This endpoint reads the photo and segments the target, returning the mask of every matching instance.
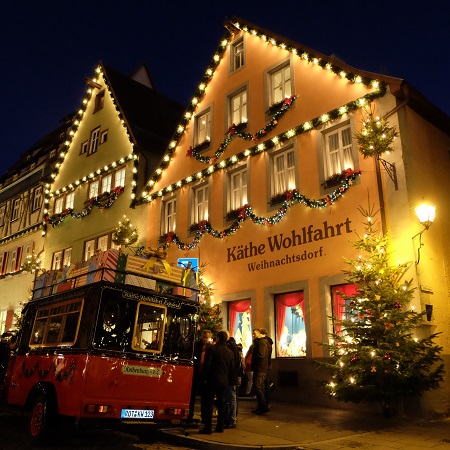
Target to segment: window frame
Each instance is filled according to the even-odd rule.
[[[190,225],[194,225],[201,222],[209,220],[210,210],[210,191],[209,180],[206,180],[191,186],[190,193]],[[200,202],[198,197],[200,192],[203,194],[203,198]],[[199,212],[199,208],[203,209]]]
[[[7,205],[3,205],[1,206],[0,207],[0,227],[4,226],[5,222],[6,206]]]
[[[80,151],[80,155],[86,154],[87,152],[88,147],[88,143],[89,141],[87,140],[83,142],[82,141]]]
[[[70,193],[66,194],[64,201],[65,209],[66,210],[70,208],[71,209],[75,208],[74,207],[74,199],[75,193],[73,192],[68,192]]]
[[[227,170],[225,180],[226,185],[224,190],[226,197],[224,203],[226,207],[225,215],[226,221],[235,220],[234,216],[227,219],[228,213],[235,211],[242,207],[249,202],[249,195],[250,191],[249,186],[249,163],[245,163]],[[245,176],[245,187],[241,186],[240,190],[242,199],[240,205],[236,205],[236,200],[233,194],[237,190],[233,188],[234,184],[234,180],[233,178],[236,174],[240,174],[242,181],[242,177]],[[245,193],[241,192],[245,189]]]
[[[323,185],[325,184],[326,180],[336,174],[339,174],[348,168],[355,169],[359,168],[359,161],[357,147],[355,139],[353,139],[355,132],[354,122],[353,118],[349,117],[331,126],[324,127],[321,131],[321,145],[320,160],[321,162],[320,179],[321,184],[326,190],[328,187]],[[338,154],[340,169],[340,171],[335,172],[331,160],[329,148],[329,136],[338,133],[339,147],[336,151]],[[350,143],[346,146],[349,151],[349,156],[352,162],[348,165],[344,155],[344,150],[341,146],[342,142],[342,133],[347,130],[350,138]],[[331,185],[329,188],[334,188]]]
[[[285,192],[299,187],[298,158],[297,146],[293,143],[284,146],[276,150],[269,152],[268,157],[268,178],[270,181],[268,184],[268,193],[269,199],[284,194]],[[292,153],[293,162],[293,166],[284,168],[286,175],[285,185],[282,190],[277,189],[277,176],[279,172],[275,172],[276,168],[276,164],[275,163],[278,157],[282,155],[287,155]],[[295,186],[289,186],[290,181],[289,170],[292,168]]]
[[[125,187],[126,173],[126,167],[121,167],[121,168],[116,170],[114,174],[114,187],[117,187],[122,186],[120,187]],[[123,172],[123,176],[119,177],[119,181],[121,181],[123,178],[123,182],[122,184],[118,184],[118,174]]]
[[[101,180],[101,194],[106,192],[110,192],[112,189],[112,181],[113,181],[112,177],[112,173],[109,174],[104,176]],[[108,182],[106,188],[105,186],[105,181],[108,180],[109,180],[109,184]]]
[[[88,156],[89,156],[97,152],[98,150],[100,138],[100,126],[97,127],[91,131],[91,134],[89,142]]]
[[[65,196],[60,196],[56,198],[55,197],[54,206],[54,214],[58,214],[62,213],[63,209],[64,201]]]
[[[247,85],[244,85],[239,88],[231,93],[227,97],[227,117],[228,115],[227,126],[228,128],[233,125],[246,124],[245,128],[248,126],[248,122],[249,110],[248,112],[249,104],[249,91]],[[235,110],[233,106],[233,102],[238,96],[241,102],[239,109]],[[245,102],[246,103],[242,103],[242,95],[245,94],[246,98]],[[236,111],[240,111],[238,113],[239,118],[236,121]],[[246,106],[244,108],[243,104]]]
[[[169,197],[163,198],[161,204],[161,225],[160,230],[162,236],[167,234],[171,232],[175,232],[177,224],[177,206],[178,200],[177,196],[174,195]],[[170,206],[174,206],[174,211],[169,213],[167,208]]]
[[[194,129],[194,147],[204,144],[209,144],[211,140],[212,122],[212,113],[211,108],[208,107],[195,116],[194,121],[195,124]],[[205,127],[205,137],[206,138],[202,139],[201,134],[202,134],[200,128],[202,118],[207,116],[207,123]]]
[[[98,197],[99,193],[100,184],[98,179],[97,179],[90,182],[88,188],[88,199],[94,198]],[[95,195],[91,195],[94,186],[96,186],[96,189],[93,190],[97,193]]]
[[[281,63],[274,66],[266,71],[266,78],[267,100],[267,108],[269,109],[273,106],[283,101],[286,97],[290,97],[294,93],[293,66],[290,59],[288,59]],[[276,95],[276,89],[274,85],[274,76],[280,72],[283,79],[282,83],[281,96]],[[284,80],[284,72],[286,68],[288,68],[289,74],[289,81]],[[289,84],[289,89],[285,89],[287,84]]]
[[[100,140],[99,145],[101,145],[107,142],[108,138],[108,129],[104,130],[102,130],[100,134]]]
[[[95,113],[102,109],[103,109],[104,105],[105,97],[105,89],[103,88],[96,94],[94,102],[94,108],[93,113]]]
[[[235,72],[245,66],[246,57],[245,56],[245,44],[244,37],[242,36],[233,42],[232,41],[230,48],[230,72]]]
[[[41,207],[42,203],[42,194],[43,190],[42,186],[37,186],[33,191],[32,211],[33,212],[37,211]]]
[[[19,220],[20,216],[19,211],[20,213],[20,205],[21,199],[19,198],[17,198],[13,200],[11,214],[11,222]]]
[[[36,309],[32,330],[29,343],[30,348],[53,347],[65,347],[74,345],[77,340],[84,306],[84,298],[77,298],[71,300],[41,307]],[[61,340],[64,335],[65,328],[67,323],[67,316],[77,314],[78,314],[74,335],[72,340],[65,341]],[[57,337],[55,342],[48,342],[49,330],[52,318],[58,317],[61,316],[61,322]],[[33,337],[35,337],[37,332],[36,329],[37,322],[44,322],[43,318],[46,319],[43,329],[42,340],[36,344],[32,342]],[[80,304],[79,309],[70,309],[70,305],[75,305],[78,303]]]

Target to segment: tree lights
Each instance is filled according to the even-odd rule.
[[[410,305],[414,290],[411,286],[412,281],[404,279],[410,263],[403,263],[393,266],[389,264],[388,240],[386,235],[380,235],[374,227],[373,210],[358,209],[366,218],[365,227],[366,233],[354,242],[354,247],[362,252],[358,259],[349,259],[345,261],[349,268],[345,271],[348,283],[356,285],[356,293],[352,295],[341,294],[344,310],[342,316],[333,316],[334,330],[330,335],[330,341],[321,343],[328,351],[330,358],[326,360],[317,360],[318,365],[331,375],[331,379],[323,384],[325,391],[338,400],[355,402],[380,401],[385,406],[393,405],[405,395],[418,394],[424,391],[437,388],[443,378],[444,368],[443,364],[439,364],[442,348],[432,343],[437,334],[420,339],[413,335],[427,311],[418,314]]]

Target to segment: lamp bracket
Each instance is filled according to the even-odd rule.
[[[394,184],[395,190],[398,190],[398,184],[396,170],[395,163],[391,163],[381,158],[378,159],[381,163]]]

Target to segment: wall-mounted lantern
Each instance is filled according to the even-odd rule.
[[[424,203],[414,208],[419,221],[424,227],[421,231],[412,237],[412,240],[419,236],[419,246],[417,251],[418,255],[417,259],[416,264],[419,264],[420,260],[420,250],[423,245],[422,240],[422,236],[423,232],[429,229],[434,220],[435,216],[436,208],[434,205],[426,204]]]

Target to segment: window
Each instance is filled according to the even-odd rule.
[[[352,133],[350,124],[346,121],[346,125],[324,132],[323,136],[324,148],[324,178],[326,179],[349,168],[354,169],[355,168],[354,159],[354,154],[352,142]]]
[[[73,209],[74,205],[74,192],[73,192],[66,194],[65,203],[65,209]]]
[[[232,44],[231,49],[231,62],[230,66],[232,72],[240,68],[244,65],[244,42],[243,37]]]
[[[6,269],[6,273],[12,273],[17,271],[20,269],[20,265],[22,252],[22,247],[18,247],[8,252],[8,256]]]
[[[88,141],[86,141],[81,144],[81,146],[80,155],[85,154],[87,151],[88,145]]]
[[[71,262],[72,249],[71,247],[61,251],[56,252],[53,254],[52,263],[52,269],[54,270],[58,270],[62,268],[63,267],[70,266]]]
[[[59,197],[55,199],[54,210],[54,214],[59,214],[62,212],[63,204],[64,197]]]
[[[195,130],[194,145],[196,146],[205,142],[209,142],[211,134],[211,113],[209,109],[195,117]]]
[[[98,196],[99,188],[99,181],[97,180],[92,182],[89,185],[89,198],[93,198]]]
[[[6,208],[5,206],[1,206],[0,209],[0,226],[3,226],[5,221],[5,214]]]
[[[90,259],[95,253],[95,239],[91,239],[93,240],[86,241],[85,243],[84,260],[86,261]]]
[[[299,357],[306,356],[306,344],[307,340],[304,311],[304,295],[302,291],[275,295],[276,334],[276,347],[277,357]]]
[[[94,113],[98,111],[103,108],[104,104],[105,91],[104,89],[100,91],[99,91],[96,96],[95,98],[94,109]]]
[[[138,305],[136,323],[134,331],[132,348],[135,350],[146,350],[159,353],[161,352],[164,338],[164,332],[165,318],[167,314],[167,308],[160,305],[140,302]]]
[[[84,260],[87,261],[98,252],[107,250],[110,248],[116,248],[112,242],[112,233],[108,233],[108,234],[97,237],[89,240],[85,242],[84,249]]]
[[[287,97],[290,97],[292,94],[291,69],[289,62],[273,70],[268,73],[269,80],[269,106],[271,106],[282,101]]]
[[[239,168],[228,173],[229,195],[229,210],[235,210],[243,206],[248,202],[247,171],[247,166],[243,166]]]
[[[98,149],[99,142],[100,128],[96,128],[96,129],[92,131],[90,140],[89,155],[90,155],[96,152]]]
[[[62,256],[63,252],[62,251],[58,251],[53,254],[52,263],[52,270],[59,270],[62,266]]]
[[[203,221],[208,220],[208,212],[209,214],[208,205],[208,184],[203,184],[193,188],[193,204],[191,224],[195,224]]]
[[[39,308],[36,313],[33,329],[30,339],[30,347],[41,346],[48,346],[71,345],[75,343],[78,333],[83,303],[83,299],[77,299],[70,302],[59,304],[49,307]]]
[[[42,186],[38,186],[40,187],[35,188],[33,192],[33,197],[32,210],[35,211],[39,209],[41,205],[42,201]]]
[[[228,310],[228,315],[230,335],[234,336],[236,340],[236,343],[241,343],[243,347],[243,354],[245,355],[248,349],[252,344],[251,310],[251,299],[246,299],[231,302],[227,302]]]
[[[271,157],[271,194],[272,196],[283,193],[296,187],[296,176],[295,163],[294,150],[291,148],[273,154]]]
[[[245,88],[240,91],[236,93],[229,97],[229,126],[233,125],[233,124],[237,125],[242,123],[246,123],[248,119],[247,112],[247,92]]]
[[[123,168],[116,171],[115,176],[115,187],[119,187],[120,186],[124,187],[125,185],[125,168]]]
[[[70,266],[71,262],[72,248],[68,248],[64,250],[63,255],[63,267],[68,266]]]
[[[97,250],[100,251],[104,251],[108,249],[109,235],[105,235],[98,238]]]
[[[111,191],[112,181],[112,175],[108,175],[102,178],[102,187],[101,191],[102,193]]]
[[[337,318],[337,322],[333,323],[334,332],[339,335],[342,334],[340,321],[345,319],[346,300],[340,295],[342,294],[352,296],[357,293],[357,286],[354,284],[343,284],[331,286],[332,316]]]
[[[13,202],[12,212],[11,221],[17,220],[19,218],[20,200],[21,199],[15,199]]]
[[[106,142],[107,142],[108,134],[108,130],[104,130],[106,131],[102,131],[100,139],[100,144],[102,144]]]
[[[163,201],[163,208],[162,212],[163,216],[162,221],[162,227],[161,234],[163,235],[176,230],[176,210],[177,212],[176,198],[171,198]]]

